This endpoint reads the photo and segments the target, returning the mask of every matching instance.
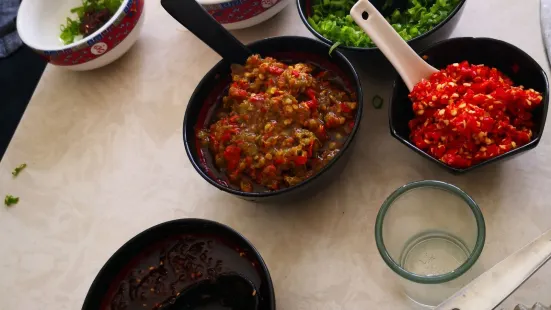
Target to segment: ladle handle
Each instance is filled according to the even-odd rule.
[[[370,37],[377,46],[396,69],[410,91],[412,90],[414,86],[424,78],[428,78],[432,74],[438,70],[425,62],[400,36],[375,7],[367,0],[360,0],[351,8],[350,15],[355,21]]]
[[[233,63],[244,64],[246,60],[252,53],[249,49],[238,40],[221,25],[209,14],[203,8],[196,0],[161,0],[161,4],[168,13],[191,32],[225,59]]]
[[[458,292],[438,306],[434,310],[490,310],[496,307],[551,258],[551,230],[549,230],[527,245],[503,260],[484,273]]]

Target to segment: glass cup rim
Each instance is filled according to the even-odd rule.
[[[438,284],[448,282],[457,278],[470,269],[478,259],[484,247],[486,230],[485,223],[481,210],[475,201],[465,192],[458,187],[445,182],[434,180],[424,180],[409,183],[398,188],[384,201],[378,213],[375,226],[375,237],[378,250],[385,263],[396,273],[400,276],[406,279],[417,283],[426,284]],[[477,227],[477,239],[474,248],[466,261],[453,271],[439,275],[429,276],[424,276],[412,273],[401,267],[390,255],[386,249],[383,238],[382,228],[385,216],[395,200],[407,192],[411,190],[430,187],[444,190],[462,199],[470,208],[476,221]]]

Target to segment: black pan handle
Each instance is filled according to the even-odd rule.
[[[216,52],[225,59],[233,63],[245,64],[246,60],[252,53],[249,49],[238,40],[213,18],[209,13],[205,11],[201,5],[194,0],[161,0],[161,4],[166,11],[175,19]]]

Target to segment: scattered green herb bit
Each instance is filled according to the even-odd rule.
[[[112,17],[115,13],[122,4],[122,0],[82,0],[82,6],[71,9],[70,12],[76,14],[78,17],[74,19],[68,17],[65,25],[61,25],[61,31],[60,38],[65,45],[73,43],[77,37],[85,35],[81,31],[81,27],[82,21],[85,17],[88,12],[88,14],[101,11],[101,10],[108,9]],[[101,23],[100,27],[104,25]]]
[[[334,42],[341,42],[343,46],[360,47],[374,47],[375,45],[371,40],[355,22],[349,14],[350,10],[356,1],[354,0],[312,0],[312,14],[308,19],[308,23],[319,33],[326,38]],[[389,16],[385,16],[387,20],[400,35],[404,40],[410,40],[430,30],[445,19],[455,8],[461,0],[408,0],[408,9],[403,11],[396,10]]]
[[[27,164],[25,163],[23,163],[16,167],[12,173],[12,174],[15,178],[25,167],[26,169]]]
[[[19,201],[19,197],[15,197],[11,195],[6,195],[4,202],[6,206],[10,206],[18,203]]]
[[[336,42],[330,47],[329,52],[330,57],[331,55],[335,48],[336,49],[340,44],[341,46],[341,42],[339,41]]]
[[[384,101],[382,97],[378,95],[377,95],[373,97],[372,104],[375,109],[381,109],[383,105]]]

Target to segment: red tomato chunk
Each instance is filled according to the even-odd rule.
[[[531,111],[541,104],[543,98],[540,93],[532,89],[525,90],[523,86],[513,86],[513,82],[497,69],[479,65],[471,65],[467,61],[450,65],[445,69],[433,74],[428,80],[424,79],[416,85],[409,96],[413,103],[414,119],[409,122],[410,138],[415,145],[435,158],[455,168],[466,168],[526,144],[531,140],[533,124]]]
[[[245,66],[233,65],[232,70],[232,82],[227,96],[223,98],[223,105],[216,115],[214,122],[206,129],[199,131],[197,136],[213,155],[216,166],[227,175],[230,182],[244,191],[250,192],[254,190],[254,183],[272,191],[295,185],[312,176],[331,160],[340,150],[354,126],[354,121],[357,108],[356,95],[345,91],[344,87],[335,82],[337,78],[330,72],[325,71],[319,72],[319,68],[303,63],[288,65],[269,57],[263,59],[257,55],[249,57]]]

